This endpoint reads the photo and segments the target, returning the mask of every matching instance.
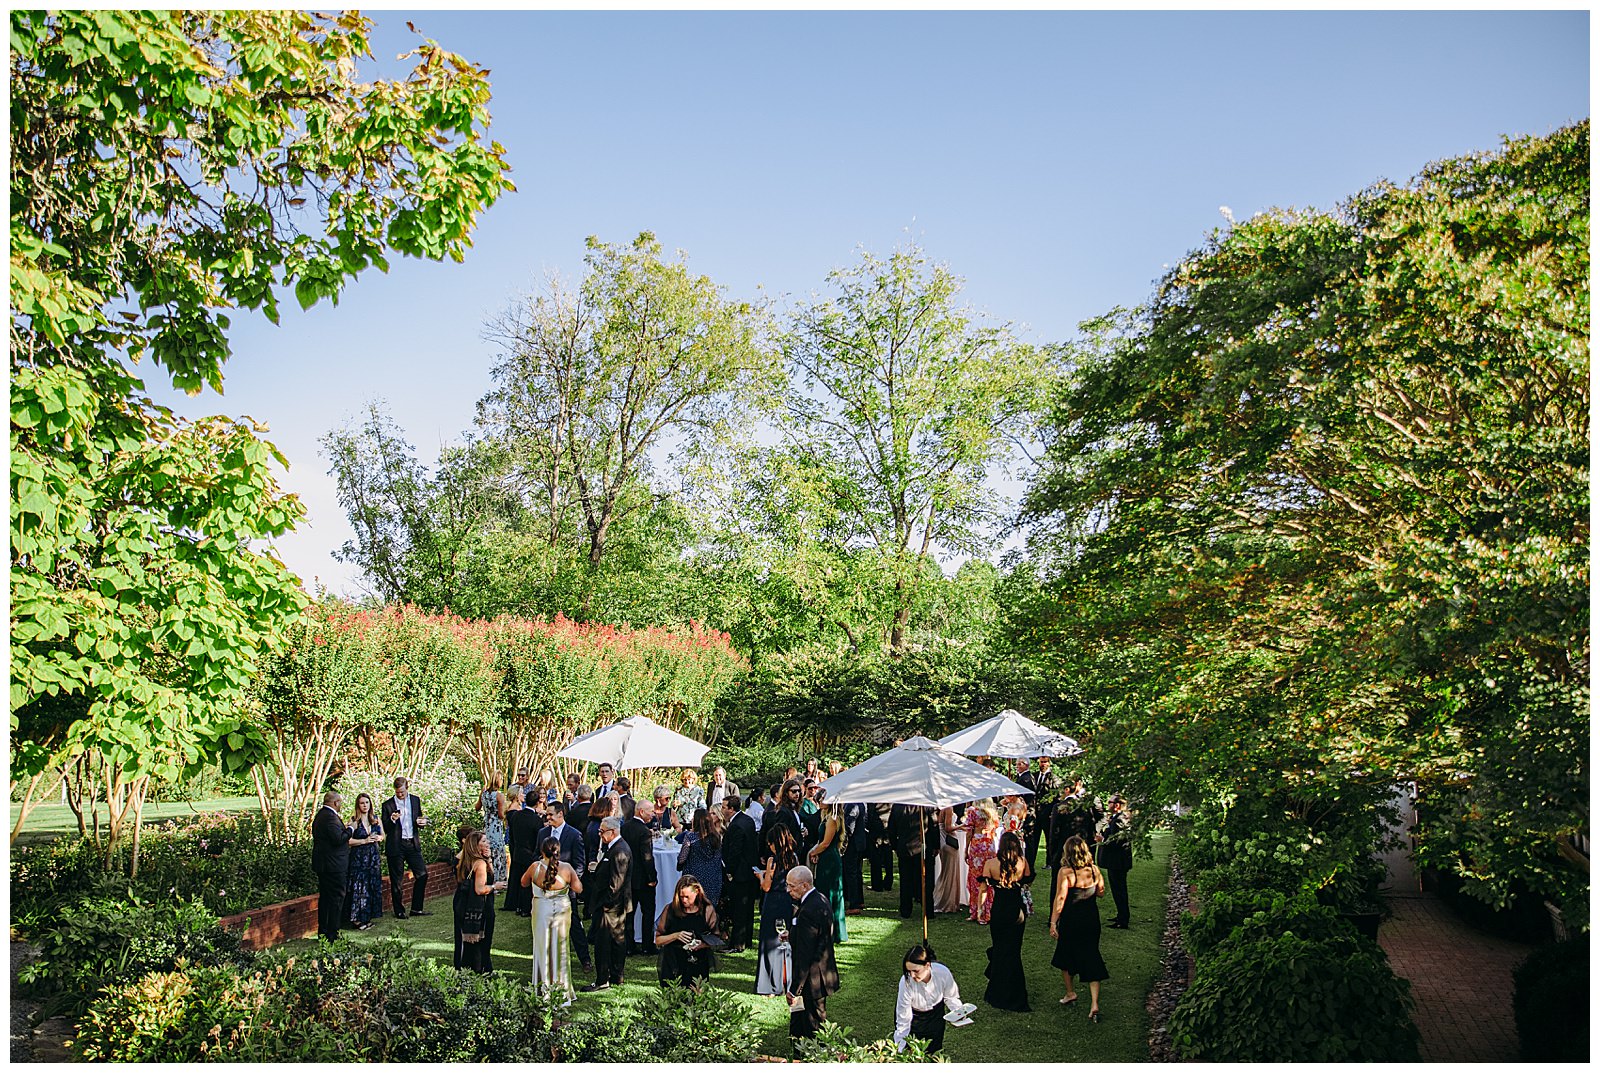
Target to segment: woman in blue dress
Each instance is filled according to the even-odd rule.
[[[720,901],[725,871],[722,855],[721,819],[703,807],[694,811],[690,830],[684,833],[678,860],[681,871],[697,879],[710,906],[715,907]]]
[[[507,803],[505,794],[501,791],[502,777],[498,772],[490,776],[488,784],[479,799],[484,820],[483,827],[493,880],[497,883],[507,882],[509,874],[508,840],[505,819]]]
[[[370,921],[384,913],[381,892],[382,870],[382,852],[380,845],[384,839],[381,825],[372,810],[372,801],[368,794],[362,793],[356,799],[355,812],[350,821],[355,830],[350,842],[349,885],[350,923],[358,930],[366,930],[372,926]]]

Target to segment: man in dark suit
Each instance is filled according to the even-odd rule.
[[[935,915],[932,893],[934,888],[936,865],[942,836],[939,825],[928,815],[930,810],[917,806],[894,804],[891,811],[891,825],[899,867],[900,897],[900,916],[908,919],[912,914],[913,901],[920,899],[930,917]]]
[[[581,784],[581,778],[577,772],[570,772],[565,777],[566,788],[562,796],[562,802],[569,808],[578,801],[577,792]]]
[[[615,780],[616,791],[619,795],[619,801],[624,819],[632,818],[636,813],[637,804],[631,793],[631,780],[625,776],[618,776]]]
[[[1060,776],[1053,771],[1051,757],[1043,756],[1036,759],[1034,770],[1024,772],[1025,761],[1019,761],[1019,774],[1013,780],[1030,790],[1032,795],[1028,802],[1030,820],[1025,839],[1025,854],[1028,861],[1035,862],[1042,835],[1046,848],[1047,862],[1053,861],[1056,853],[1056,844],[1052,830],[1054,814],[1060,791]]]
[[[794,977],[790,986],[790,998],[798,997],[803,1003],[803,1009],[795,1010],[791,1004],[790,1034],[792,1038],[814,1038],[826,1018],[825,998],[839,989],[839,978],[833,948],[833,915],[826,896],[816,890],[811,869],[802,865],[791,869],[786,880],[787,889],[796,907],[789,933]]]
[[[580,988],[585,992],[602,991],[622,982],[625,956],[625,931],[632,906],[632,878],[633,858],[628,846],[621,836],[622,817],[610,816],[600,821],[600,853],[595,870],[591,875],[594,893],[590,906],[595,953],[596,983]]]
[[[546,806],[547,825],[539,830],[534,842],[536,849],[548,838],[555,838],[559,844],[559,859],[570,866],[581,877],[585,876],[587,854],[581,829],[576,823],[567,821],[570,815],[582,809],[583,814],[587,814],[589,803],[585,802],[569,811],[560,802]],[[569,891],[568,896],[573,906],[573,926],[569,929],[574,949],[583,968],[591,968],[588,940],[581,925],[580,913],[577,908],[578,896]]]
[[[1126,929],[1129,925],[1128,875],[1133,863],[1131,835],[1125,812],[1125,804],[1121,795],[1112,795],[1107,802],[1108,812],[1097,853],[1098,861],[1116,905],[1116,915],[1108,928]]]
[[[593,793],[592,788],[585,784],[581,784],[575,794],[575,803],[568,806],[566,812],[566,822],[577,829],[581,836],[588,823],[588,815],[592,803]]]
[[[726,949],[730,953],[742,951],[750,942],[753,930],[753,917],[758,881],[752,869],[759,864],[758,833],[753,819],[742,810],[738,795],[729,793],[721,801],[724,821],[722,856],[727,877],[730,929],[729,944]]]
[[[1070,791],[1059,799],[1053,811],[1049,832],[1054,845],[1046,845],[1052,876],[1051,891],[1056,889],[1066,840],[1075,835],[1082,838],[1088,846],[1094,846],[1099,822],[1103,815],[1086,791],[1082,778],[1075,778]],[[1036,914],[1048,919],[1049,913]]]
[[[627,945],[630,954],[656,954],[654,926],[656,913],[656,887],[657,879],[652,842],[654,835],[649,822],[654,818],[654,803],[650,801],[638,801],[634,817],[624,820],[620,830],[633,858],[632,877],[632,891],[635,911],[639,914],[639,941],[634,940],[635,929],[631,919],[627,928]]]
[[[870,889],[875,892],[886,892],[893,889],[894,845],[891,828],[892,806],[887,803],[874,803],[867,806],[868,855],[870,859],[872,876]]]
[[[864,907],[864,889],[862,871],[863,862],[870,841],[867,829],[867,805],[860,803],[850,803],[843,806],[844,843],[842,857],[844,873],[843,891],[847,914],[860,914]]]
[[[427,871],[420,848],[420,828],[427,823],[419,797],[410,793],[407,778],[397,777],[394,781],[395,795],[381,805],[381,820],[385,836],[385,848],[389,874],[392,909],[397,918],[404,919],[408,915],[403,900],[403,873],[409,868],[413,878],[410,913],[414,915],[431,915],[423,908],[427,884]]]
[[[347,884],[350,851],[349,845],[353,832],[341,816],[342,796],[332,790],[324,795],[323,804],[313,820],[312,868],[318,877],[318,934],[330,942],[336,941],[343,913]]]
[[[603,763],[598,766],[598,773],[599,781],[595,790],[595,796],[600,797],[610,793],[615,789],[614,776],[614,767],[608,763]]]
[[[504,909],[525,917],[531,915],[531,890],[520,883],[521,877],[537,858],[540,831],[544,823],[542,815],[529,804],[529,797],[538,795],[537,787],[529,787],[524,794],[513,787],[507,794],[508,807],[505,821],[510,859],[510,864]]]

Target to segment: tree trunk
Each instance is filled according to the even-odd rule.
[[[14,845],[19,833],[30,813],[37,803],[32,799],[47,772],[42,771],[28,779],[28,784],[21,801],[17,820],[12,828],[10,836],[10,844]]]

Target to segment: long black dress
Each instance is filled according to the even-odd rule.
[[[476,876],[469,870],[467,877],[459,881],[453,897],[453,909],[456,953],[455,966],[485,974],[491,971],[490,952],[493,940],[495,909],[495,894],[481,895],[476,892]],[[467,943],[462,940],[463,921],[467,911],[481,908],[484,917],[482,939],[474,943]]]
[[[715,964],[711,949],[704,945],[693,951],[687,950],[683,944],[675,941],[659,947],[658,971],[661,984],[675,982],[688,986],[696,986],[697,980],[707,980]],[[715,910],[704,905],[693,914],[681,915],[676,900],[662,911],[656,923],[656,934],[686,931],[701,939],[715,931],[717,920]]]
[[[1055,968],[1072,974],[1085,982],[1109,980],[1110,975],[1099,949],[1101,928],[1095,888],[1075,887],[1069,890],[1067,900],[1057,921],[1058,940],[1052,963]]]
[[[1034,878],[1033,869],[1025,864],[1022,881],[1009,885],[988,877],[982,880],[993,888],[994,898],[990,913],[991,946],[988,952],[989,964],[984,972],[989,981],[984,996],[986,1002],[995,1008],[1019,1012],[1030,1012],[1021,950],[1026,918],[1023,902],[1023,890]]]

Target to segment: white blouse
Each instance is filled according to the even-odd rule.
[[[895,1018],[894,1040],[898,1049],[903,1050],[911,1030],[913,1011],[928,1010],[942,1002],[952,1011],[963,1004],[951,971],[942,963],[932,962],[930,980],[926,984],[915,980],[902,973],[899,984]]]

